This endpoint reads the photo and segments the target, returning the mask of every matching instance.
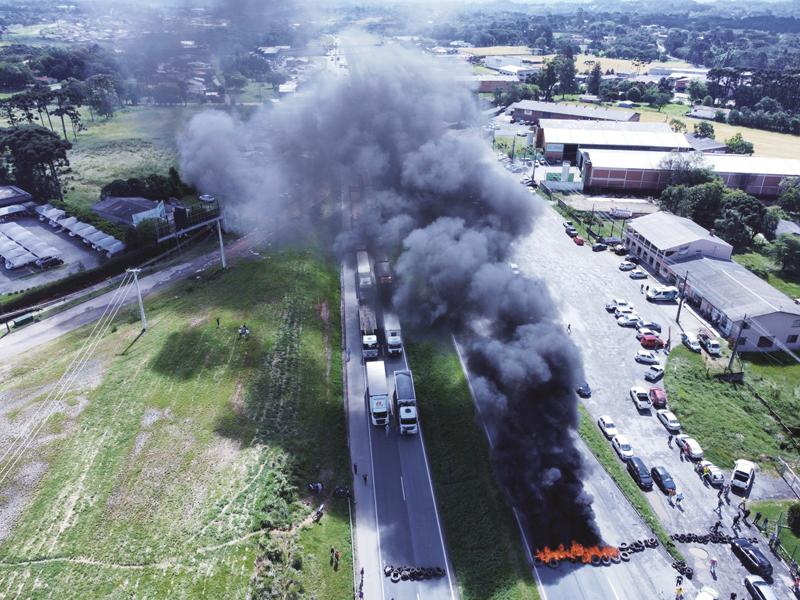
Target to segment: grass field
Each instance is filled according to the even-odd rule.
[[[240,103],[244,102],[248,103],[255,102],[263,103],[277,97],[277,95],[273,88],[273,84],[253,81],[249,81],[241,94],[236,95],[236,101]]]
[[[735,459],[746,458],[756,461],[769,470],[773,470],[772,457],[779,456],[796,465],[800,456],[786,431],[780,426],[763,405],[746,387],[725,383],[706,373],[705,354],[696,354],[683,347],[677,347],[670,353],[664,381],[669,398],[670,407],[679,419],[685,432],[695,437],[701,443],[707,458],[724,469],[732,467]],[[753,386],[789,427],[797,431],[800,426],[800,366],[792,361],[781,364],[778,357],[767,355],[750,355],[743,362],[746,382]]]
[[[136,311],[126,309],[116,325],[103,336],[75,391],[66,396],[2,489],[0,533],[0,596],[35,598],[51,597],[230,598],[246,596],[352,598],[352,559],[347,504],[325,497],[327,510],[319,525],[310,524],[309,515],[320,499],[306,497],[305,484],[322,480],[328,489],[349,479],[342,399],[338,270],[308,254],[284,253],[184,282],[147,302],[150,329],[123,354],[139,333]],[[88,332],[83,328],[1,369],[0,435],[8,439],[32,418],[49,386],[62,373]],[[337,572],[328,563],[330,545],[342,550],[342,562]],[[235,328],[244,321],[252,329],[251,340],[239,339]]]
[[[779,536],[783,547],[794,560],[800,561],[800,537],[794,535],[790,529],[786,526],[787,512],[789,508],[797,500],[771,500],[767,501],[754,502],[750,507],[752,512],[761,512],[763,516],[769,519],[771,532],[774,525],[781,516],[783,527],[782,526]]]
[[[164,174],[177,163],[176,134],[199,107],[131,107],[120,111],[110,120],[97,119],[93,124],[86,113],[83,120],[87,130],[79,134],[78,140],[68,154],[73,174],[66,183],[68,188],[65,197],[66,203],[87,207],[98,201],[101,187],[114,179],[143,176],[152,173]]]
[[[580,404],[580,421],[579,430],[580,436],[635,509],[640,515],[669,553],[678,560],[684,559],[667,532],[656,515],[647,498],[628,473],[612,448],[610,443],[603,435],[586,409]]]
[[[778,266],[768,257],[752,251],[751,253],[735,254],[732,257],[734,261],[761,275],[766,273],[766,281],[772,286],[786,294],[791,298],[800,298],[800,279],[797,278],[780,270]]]
[[[474,405],[456,353],[450,345],[442,346],[428,342],[409,345],[408,355],[414,374],[417,396],[420,400],[420,415],[440,513],[443,523],[448,546],[463,600],[532,600],[540,598],[526,562],[521,540],[511,512],[495,481],[490,462],[488,445],[483,431],[476,421]]]
[[[585,241],[591,244],[595,240],[588,233],[588,225],[593,223],[592,230],[596,235],[605,236],[620,235],[620,231],[615,231],[616,223],[601,218],[597,215],[592,216],[591,212],[581,211],[568,211],[556,202],[552,207],[567,220],[571,220],[575,229],[578,231],[578,235],[582,237]]]

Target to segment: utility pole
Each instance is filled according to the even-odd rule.
[[[745,313],[735,339],[733,347],[731,356],[728,364],[727,369],[730,373],[732,370],[733,363],[736,355],[742,331],[745,328],[747,316]]]
[[[512,165],[514,163],[515,151],[516,138],[516,134],[515,133],[513,140],[512,138],[511,157],[510,156]]]
[[[132,273],[134,277],[134,283],[135,283],[140,311],[140,316],[142,324],[142,331],[147,331],[147,323],[143,301],[139,284],[138,279],[138,274],[142,269],[137,268],[135,269],[127,269],[127,272]]]
[[[225,269],[227,268],[226,258],[223,239],[221,228],[221,220],[217,220],[217,225],[219,242],[220,248],[221,260],[222,268]]]
[[[681,291],[681,296],[677,313],[676,318],[676,323],[680,323],[679,321],[681,312],[685,297],[685,291],[688,280],[688,274],[689,276],[688,269],[685,274],[683,285]]]

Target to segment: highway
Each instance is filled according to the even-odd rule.
[[[590,246],[578,247],[564,232],[562,216],[548,208],[542,212],[532,234],[518,243],[513,258],[523,273],[543,278],[559,306],[564,325],[571,324],[572,335],[582,351],[585,372],[594,393],[583,403],[595,419],[604,413],[610,415],[648,467],[659,465],[665,466],[686,498],[682,511],[670,506],[665,496],[657,489],[645,494],[669,533],[703,532],[719,518],[712,512],[717,503],[716,490],[705,486],[693,469],[692,463],[681,461],[677,449],[667,445],[668,434],[651,411],[638,413],[628,395],[630,387],[659,385],[646,383],[642,377],[646,368],[632,359],[640,347],[632,329],[619,327],[603,306],[614,296],[632,301],[641,317],[661,323],[664,339],[671,333],[673,346],[680,344],[680,327],[676,322],[677,304],[649,304],[640,292],[640,282],[632,280],[617,268],[621,258],[610,252],[592,252]],[[713,586],[726,600],[733,591],[741,598],[748,596],[741,582],[747,572],[727,546],[682,545],[681,549],[695,571],[694,584]],[[595,507],[606,539],[612,543],[623,533],[615,513],[631,510],[627,503],[610,502],[603,486],[597,487],[601,477],[594,475],[586,483],[595,497]],[[783,481],[759,472],[750,497],[756,499],[771,497],[791,497]],[[776,572],[773,589],[779,598],[789,598],[789,572],[774,557],[770,557]],[[696,331],[703,323],[684,305],[680,323],[690,331]],[[723,509],[724,533],[730,533],[730,524],[740,498],[731,494],[731,504]],[[716,580],[710,573],[709,561],[712,556],[719,561]],[[744,527],[745,535],[756,536],[756,529]],[[719,465],[729,479],[731,465]],[[761,543],[762,550],[771,555],[765,543]],[[724,415],[719,426],[725,427]],[[643,283],[653,285],[652,278]],[[661,364],[666,360],[659,352]]]

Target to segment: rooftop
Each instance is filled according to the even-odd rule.
[[[662,211],[654,213],[633,219],[628,222],[628,227],[637,232],[660,250],[666,250],[691,243],[698,240],[708,240],[731,249],[732,246],[720,238],[713,235],[707,230],[690,219]]]
[[[704,151],[722,149],[727,149],[726,144],[712,138],[704,137],[699,137],[688,133],[684,136],[692,148],[698,151]]]
[[[632,111],[618,110],[599,107],[592,107],[577,105],[527,100],[523,100],[514,105],[517,109],[563,114],[602,120],[619,121],[630,121],[636,113]]]
[[[32,199],[29,193],[15,186],[9,185],[0,186],[0,205],[18,204],[19,203],[29,201]]]
[[[669,149],[691,149],[690,144],[683,135],[673,132],[666,123],[617,122],[581,120],[540,119],[539,123],[544,132],[546,143],[643,147],[655,147]]]
[[[689,272],[689,285],[731,320],[737,322],[746,316],[752,317],[779,312],[800,315],[800,305],[744,267],[735,262],[704,257],[699,257],[678,262],[670,267],[673,273],[682,277]]]
[[[151,210],[157,207],[158,203],[149,199],[138,197],[108,197],[92,205],[92,211],[109,220],[126,225],[133,225],[133,215]]]

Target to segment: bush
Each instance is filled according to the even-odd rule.
[[[795,536],[800,537],[800,502],[796,502],[790,506],[787,515],[787,522],[790,529]]]

